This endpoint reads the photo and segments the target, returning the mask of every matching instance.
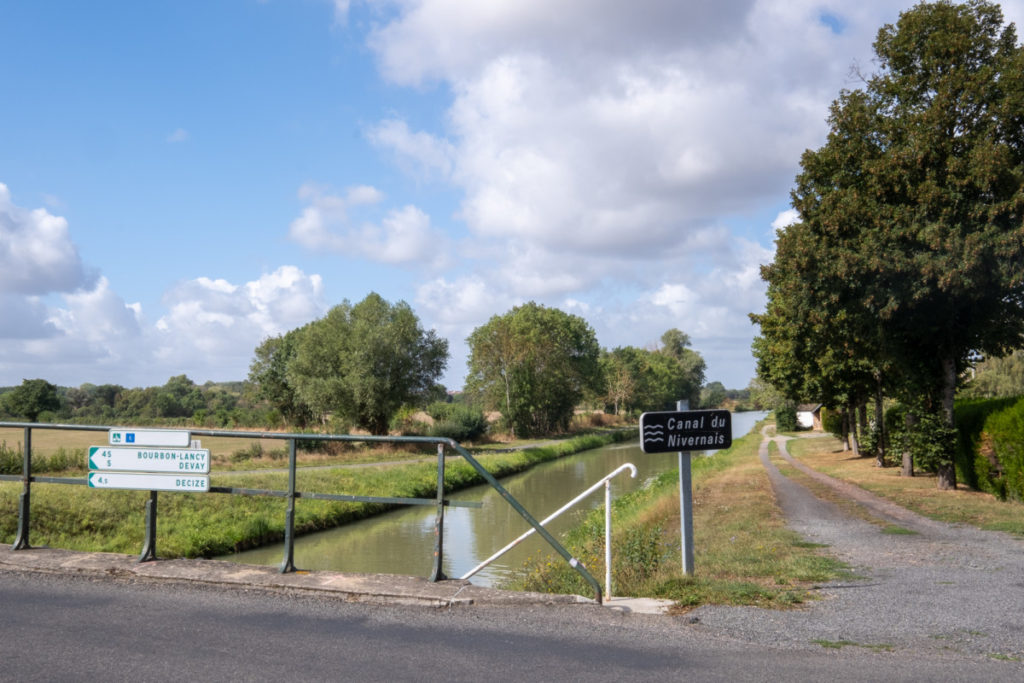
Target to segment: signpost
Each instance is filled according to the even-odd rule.
[[[108,435],[109,445],[141,445],[186,448],[190,446],[190,432],[186,430],[146,430],[124,429],[110,429]]]
[[[89,470],[109,470],[139,472],[156,472],[186,474],[208,474],[210,470],[210,451],[206,449],[175,449],[156,447],[134,447],[92,446],[89,450]]]
[[[650,453],[724,449],[731,446],[731,413],[726,410],[708,410],[688,411],[682,410],[674,412],[651,412],[642,414],[640,419],[641,445],[643,452]]]
[[[87,480],[89,488],[144,490],[151,491],[146,506],[146,536],[139,562],[156,559],[156,537],[157,491],[209,492],[210,452],[191,442],[191,433],[187,430],[146,429],[142,430],[114,428],[108,431],[108,446],[91,446],[88,459],[90,472]]]
[[[90,472],[88,479],[89,488],[147,490],[152,491],[174,491],[209,492],[209,475],[173,475],[154,473],[111,472]]]
[[[678,401],[676,412],[652,412],[642,414],[640,420],[641,449],[646,453],[678,452],[680,497],[682,564],[684,574],[692,575],[694,570],[693,541],[692,488],[690,450],[718,450],[730,447],[732,439],[731,426],[731,412],[724,410],[687,410],[689,401]]]

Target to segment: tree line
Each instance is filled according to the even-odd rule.
[[[567,430],[577,407],[586,404],[604,409],[610,403],[614,413],[664,407],[682,397],[698,402],[706,365],[685,334],[675,329],[665,333],[660,347],[650,350],[625,347],[607,351],[600,347],[593,329],[583,318],[531,302],[494,316],[466,339],[470,350],[466,383],[460,400],[480,411],[501,413],[503,426],[514,436],[546,435]],[[279,336],[268,338],[257,347],[249,378],[258,396],[270,402],[293,422],[302,425],[335,420],[340,431],[354,425],[375,434],[386,434],[395,415],[407,406],[424,406],[445,400],[448,392],[436,383],[448,364],[448,343],[423,327],[406,303],[391,304],[374,292],[357,304],[341,303],[323,318]]]
[[[271,409],[255,400],[245,382],[208,382],[199,386],[184,374],[170,378],[165,385],[141,388],[129,388],[115,384],[83,384],[78,387],[61,387],[42,379],[26,379],[17,387],[0,388],[0,418],[23,418],[31,421],[109,424],[128,420],[132,421],[178,423],[188,420],[196,424],[220,427],[251,426],[277,421]]]
[[[630,346],[602,349],[591,326],[579,316],[531,302],[494,316],[466,339],[470,350],[465,386],[461,392],[450,392],[438,382],[449,361],[448,342],[424,327],[406,302],[390,303],[374,292],[358,303],[342,302],[318,320],[265,340],[256,347],[246,382],[196,384],[185,375],[173,376],[164,386],[132,389],[113,384],[58,387],[42,379],[25,380],[20,386],[0,390],[0,417],[102,424],[133,421],[224,427],[264,426],[349,432],[356,429],[379,435],[391,432],[420,433],[429,427],[415,417],[425,411],[436,424],[431,433],[463,440],[477,439],[489,426],[483,415],[501,414],[496,428],[517,437],[543,436],[567,431],[579,407],[626,417],[646,410],[673,409],[677,400],[686,398],[692,407],[714,407],[743,394],[726,390],[719,381],[704,386],[706,364],[684,332],[671,328],[650,349]]]
[[[902,13],[896,24],[881,27],[874,45],[879,70],[860,88],[842,91],[830,109],[828,139],[821,148],[805,152],[791,197],[800,220],[777,233],[775,261],[761,270],[769,289],[765,313],[750,316],[761,328],[753,347],[760,379],[791,400],[820,402],[839,410],[850,425],[869,423],[868,446],[882,462],[887,440],[883,407],[898,402],[905,434],[905,469],[916,461],[937,474],[939,488],[956,488],[953,400],[979,356],[998,358],[1024,345],[1024,54],[1012,24],[1005,25],[999,5],[982,0],[922,3]],[[864,406],[874,403],[874,419],[868,422]]]

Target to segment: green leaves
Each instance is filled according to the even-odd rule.
[[[1024,342],[1024,79],[1024,57],[1012,26],[1004,26],[999,6],[980,0],[922,3],[903,13],[896,25],[882,27],[875,45],[881,70],[867,81],[864,89],[842,92],[831,108],[829,137],[822,148],[804,153],[792,198],[801,220],[778,234],[776,261],[762,272],[769,285],[767,312],[751,318],[762,327],[754,347],[762,376],[795,398],[816,398],[834,404],[844,394],[863,394],[873,374],[887,376],[890,390],[915,405],[952,415],[952,384],[971,351],[1000,355]]]
[[[516,432],[523,436],[548,434],[567,429],[575,408],[587,388],[594,388],[600,383],[599,348],[593,329],[582,318],[531,302],[495,317],[476,329],[467,340],[470,350],[467,392],[479,396],[488,407],[500,410]]]
[[[269,339],[258,347],[249,378],[258,384],[260,395],[273,401],[282,413],[292,418],[316,415],[323,418],[330,414],[366,429],[376,435],[386,434],[391,418],[402,405],[425,402],[447,363],[449,345],[432,331],[424,331],[408,304],[401,302],[391,305],[375,292],[354,306],[347,301],[331,309],[325,317],[280,337]]]

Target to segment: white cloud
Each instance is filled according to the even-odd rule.
[[[54,292],[71,292],[79,288],[91,286],[96,276],[86,270],[80,258],[77,248],[71,240],[67,221],[62,217],[53,215],[44,209],[26,210],[13,204],[8,188],[0,182],[0,294],[43,295]]]
[[[109,342],[113,344],[138,338],[141,333],[140,323],[141,307],[137,304],[127,305],[121,297],[111,290],[107,278],[101,276],[93,290],[80,290],[74,293],[64,295],[65,308],[56,309],[50,321],[68,337],[85,342],[96,343]]]
[[[161,384],[170,376],[185,373],[201,379],[238,379],[246,376],[253,350],[263,339],[299,327],[325,313],[322,278],[289,264],[241,285],[222,278],[201,277],[178,283],[163,295],[167,312],[154,323],[148,322],[139,303],[126,303],[104,275],[90,279],[70,238],[67,221],[40,209],[29,211],[14,205],[5,186],[0,187],[0,342],[0,385],[13,384],[26,377],[44,377],[55,383],[77,385],[87,381],[145,385]],[[371,188],[353,188],[344,199],[350,205],[379,201],[379,193]]]
[[[412,167],[446,174],[464,194],[461,215],[477,236],[525,239],[551,249],[576,248],[594,251],[645,250],[649,258],[659,257],[660,241],[689,231],[723,213],[741,212],[788,191],[801,151],[823,137],[827,105],[844,83],[852,59],[863,57],[881,20],[895,17],[894,9],[869,2],[869,11],[834,2],[778,2],[666,3],[655,0],[624,4],[612,1],[560,3],[556,11],[540,0],[464,4],[450,0],[421,0],[396,4],[397,18],[377,28],[369,39],[385,75],[398,83],[415,85],[427,80],[444,80],[454,92],[446,138],[409,130],[406,123],[389,118],[374,129],[370,139],[391,149]],[[846,20],[847,30],[837,34],[822,18],[824,11]]]
[[[38,297],[0,294],[0,342],[6,344],[13,340],[44,338],[56,335],[59,331],[50,319],[50,315],[48,310]]]
[[[383,76],[397,84],[421,88],[439,84],[453,96],[440,130],[418,130],[401,117],[390,116],[369,129],[369,140],[396,155],[401,166],[415,176],[447,181],[461,199],[458,213],[472,235],[459,249],[469,261],[466,275],[439,279],[421,288],[418,297],[442,327],[466,318],[483,301],[477,323],[528,298],[585,311],[604,345],[639,344],[636,335],[656,340],[666,328],[679,327],[710,346],[725,363],[746,355],[744,367],[723,378],[742,386],[754,371],[748,348],[754,332],[746,314],[763,309],[764,288],[758,266],[771,259],[771,247],[748,242],[724,226],[747,220],[750,234],[769,239],[764,209],[785,203],[803,151],[824,141],[828,106],[842,87],[854,87],[849,70],[855,62],[870,71],[871,44],[880,25],[897,19],[900,6],[881,0],[851,4],[834,0],[729,0],[717,3],[667,3],[660,0],[564,2],[517,0],[466,3],[455,0],[384,0],[388,10],[368,39]]]
[[[438,176],[446,180],[451,175],[455,150],[450,142],[424,132],[412,132],[405,121],[397,119],[387,119],[368,130],[368,139],[376,145],[393,151],[402,165],[414,174],[427,178]]]
[[[334,23],[338,26],[346,26],[348,19],[348,15],[350,7],[350,0],[333,0],[334,12]]]
[[[190,139],[190,134],[184,128],[176,128],[166,139],[166,141],[171,144],[182,143]]]
[[[779,213],[775,220],[771,223],[771,227],[775,230],[780,230],[796,223],[799,221],[799,212],[795,209],[789,209]]]
[[[231,379],[244,378],[255,347],[266,337],[277,335],[311,321],[323,313],[322,280],[319,275],[307,275],[294,266],[283,266],[273,272],[243,285],[235,285],[225,280],[202,277],[180,283],[165,294],[164,303],[169,312],[157,321],[152,335],[155,360],[163,367],[172,368],[188,367],[209,377]]]
[[[382,193],[370,186],[351,187],[344,196],[333,194],[315,185],[307,184],[300,189],[299,198],[310,203],[290,225],[289,237],[309,250],[326,250],[389,264],[417,264],[439,269],[449,261],[448,241],[442,233],[432,227],[430,217],[420,209],[412,205],[388,211],[378,223],[365,222],[354,228],[349,213],[353,207],[380,203],[384,198]]]

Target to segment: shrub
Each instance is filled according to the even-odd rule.
[[[469,442],[477,440],[487,432],[488,424],[482,411],[473,409],[466,406],[455,404],[441,404],[453,407],[447,411],[447,416],[434,424],[430,429],[430,435],[440,437],[450,438],[460,442]]]
[[[823,429],[837,438],[843,438],[843,415],[837,411],[828,410],[823,417]]]
[[[1024,399],[1020,399],[1012,405],[989,415],[984,423],[983,436],[979,443],[978,456],[974,461],[978,467],[982,488],[1003,497],[1024,502]]]
[[[776,429],[780,432],[793,432],[798,430],[798,425],[795,406],[784,406],[775,410]]]

